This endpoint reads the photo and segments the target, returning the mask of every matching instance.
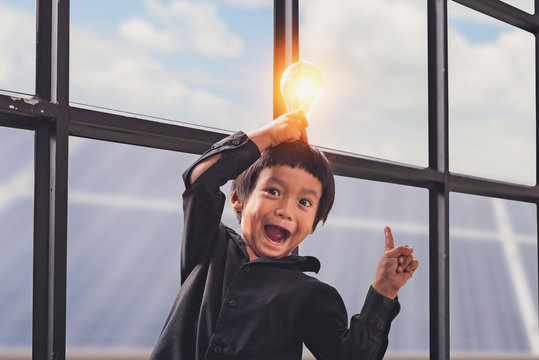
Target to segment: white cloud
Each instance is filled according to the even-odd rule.
[[[81,25],[77,18],[71,18],[70,69],[70,95],[71,101],[113,109],[155,116],[232,130],[240,129],[251,130],[271,120],[272,68],[270,56],[264,61],[238,56],[243,50],[243,42],[233,32],[221,13],[223,4],[211,3],[204,1],[183,1],[171,2],[148,0],[144,3],[150,11],[125,18],[113,11],[105,14],[116,17],[106,19],[107,23],[117,22],[117,31],[99,31],[101,24],[97,21],[87,27]],[[35,63],[35,13],[0,3],[0,48],[5,50],[0,53],[0,88],[12,91],[34,93]],[[193,40],[196,26],[205,31],[197,38],[198,46],[211,55],[204,54],[198,51]],[[176,14],[171,10],[174,4],[183,5],[176,9]],[[200,9],[208,11],[205,19]],[[205,30],[205,20],[210,21]],[[192,24],[186,20],[191,17]]]
[[[219,65],[219,59],[237,56],[243,51],[243,42],[232,33],[216,5],[205,1],[174,1],[166,3],[158,0],[143,0],[149,13],[119,21],[117,37],[105,36],[94,29],[82,27],[73,19],[71,39],[71,97],[73,101],[98,106],[224,128],[233,129],[253,118],[253,109],[233,108],[230,90],[234,91],[240,78],[235,78],[235,73],[217,73],[211,64]],[[243,87],[253,87],[249,83]],[[234,118],[234,124],[229,123]]]
[[[451,163],[455,171],[506,180],[535,184],[535,62],[534,36],[516,29],[502,33],[494,43],[476,45],[472,45],[456,31],[450,31],[449,53],[450,99],[450,131]]]
[[[254,9],[259,8],[270,8],[274,5],[272,0],[222,0],[223,3],[227,5],[238,7],[242,7]]]
[[[35,24],[35,17],[31,14],[3,4],[0,13],[0,49],[3,49],[0,53],[0,88],[13,91],[28,93],[34,93],[35,89],[35,82],[34,78],[35,74],[35,43],[36,39]]]
[[[300,45],[300,55],[303,59],[312,61],[320,66],[326,78],[326,91],[320,104],[314,111],[309,130],[313,142],[331,147],[402,161],[425,164],[427,157],[426,130],[427,103],[426,78],[426,10],[424,4],[406,1],[343,1],[336,7],[325,1],[313,0],[302,4],[302,21]]]
[[[309,129],[311,141],[325,146],[427,166],[427,54],[426,3],[401,0],[341,1],[338,6],[322,0],[311,0],[302,4],[302,26],[300,30],[300,57],[313,62],[320,66],[326,78],[326,91],[318,107],[314,110]],[[531,181],[528,174],[534,174],[535,135],[534,51],[533,36],[521,31],[506,31],[511,28],[505,25],[502,32],[489,43],[473,44],[450,27],[450,55],[449,73],[451,84],[451,167],[471,174],[515,181]]]
[[[226,22],[219,13],[219,8],[217,4],[206,1],[200,1],[176,0],[168,4],[164,4],[158,0],[143,0],[150,11],[160,22],[176,39],[180,39],[185,44],[190,46],[186,50],[195,50],[206,56],[219,57],[233,57],[241,55],[244,50],[244,44],[241,38],[237,35],[233,33]]]
[[[137,18],[133,18],[120,24],[119,30],[120,34],[123,38],[137,46],[141,46],[149,51],[174,52],[180,48],[180,41],[171,34],[164,31],[160,31],[154,28],[152,24],[143,19]]]
[[[369,1],[342,1],[337,8],[324,0],[311,0],[302,4],[301,57],[320,65],[327,82],[325,94],[313,115],[309,129],[310,140],[317,144],[426,166],[427,156],[426,22],[425,4],[403,0]],[[71,95],[75,101],[230,129],[252,129],[268,119],[260,119],[260,110],[248,106],[239,108],[225,91],[241,93],[242,86],[264,93],[260,85],[253,85],[249,79],[272,76],[268,73],[256,75],[253,69],[242,69],[248,78],[234,78],[238,73],[213,74],[206,65],[181,67],[159,59],[155,52],[176,51],[194,49],[195,43],[180,42],[180,34],[174,24],[189,18],[192,23],[183,24],[193,29],[202,28],[205,22],[219,17],[216,3],[176,1],[166,5],[156,0],[144,0],[154,18],[130,18],[119,27],[118,37],[106,37],[95,31],[72,24],[71,49]],[[474,44],[450,27],[449,41],[450,117],[451,165],[455,171],[516,181],[534,182],[535,131],[534,37],[522,31],[504,31],[490,43]],[[35,20],[32,14],[3,5],[0,14],[0,48],[9,50],[0,53],[0,88],[33,93],[34,83]],[[212,33],[225,23],[202,35],[210,45],[215,39]],[[268,61],[267,71],[272,72]]]
[[[87,29],[72,25],[71,64],[71,93],[73,101],[128,111],[177,118],[180,114],[188,118],[195,115],[199,118],[211,117],[216,111],[227,113],[230,106],[225,99],[212,95],[210,91],[195,90],[184,83],[181,76],[176,70],[140,51],[136,46],[113,39],[107,39]]]

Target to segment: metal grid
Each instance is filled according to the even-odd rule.
[[[68,142],[69,136],[78,136],[190,153],[201,153],[226,133],[149,118],[134,117],[128,114],[110,113],[73,106],[69,104],[69,1],[37,0],[36,96],[26,99],[15,94],[0,93],[0,126],[35,130],[34,262],[32,355],[34,359],[65,359],[66,270],[67,254],[67,206]],[[508,199],[539,204],[539,186],[525,186],[449,173],[448,160],[447,0],[427,0],[428,17],[429,167],[422,168],[373,159],[352,154],[325,150],[331,158],[337,175],[429,188],[429,209],[430,359],[449,359],[449,192],[456,192]],[[298,59],[298,0],[274,0],[274,85],[277,90],[279,76],[286,65]],[[530,14],[497,0],[454,0],[459,3],[535,35],[539,32],[539,16]],[[283,113],[283,104],[276,89],[274,95],[274,116]]]

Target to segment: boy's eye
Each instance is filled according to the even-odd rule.
[[[264,190],[268,193],[275,196],[279,196],[280,194],[279,190],[278,190],[274,188],[267,188],[269,189]]]
[[[310,207],[312,206],[312,202],[310,200],[306,199],[302,199],[298,202],[302,205],[306,207]]]

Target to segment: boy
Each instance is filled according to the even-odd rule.
[[[185,360],[217,359],[252,360],[260,359],[277,360],[301,360],[303,342],[317,359],[381,359],[385,352],[390,324],[399,311],[397,292],[412,275],[418,265],[411,254],[413,249],[405,246],[394,248],[390,230],[385,228],[386,249],[378,267],[376,278],[368,293],[362,312],[352,317],[350,328],[342,299],[334,288],[302,273],[306,271],[318,272],[320,265],[315,257],[289,255],[316,227],[318,221],[325,221],[333,202],[334,192],[333,176],[327,159],[317,150],[308,145],[306,130],[307,122],[301,110],[286,114],[248,135],[237,133],[218,142],[184,173],[184,225],[181,260],[181,288],[150,359]],[[241,236],[220,222],[225,197],[218,188],[235,177],[230,200],[241,221]]]

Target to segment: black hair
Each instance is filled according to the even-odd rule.
[[[283,143],[277,146],[269,148],[262,152],[261,157],[253,164],[233,181],[231,189],[232,194],[234,191],[240,203],[245,204],[255,185],[261,171],[266,168],[282,165],[303,169],[315,177],[321,182],[322,188],[322,193],[312,228],[314,230],[320,221],[325,222],[334,202],[335,190],[334,175],[330,164],[328,160],[322,152],[316,148],[298,140],[297,142]],[[237,219],[241,222],[241,211],[236,210]]]

